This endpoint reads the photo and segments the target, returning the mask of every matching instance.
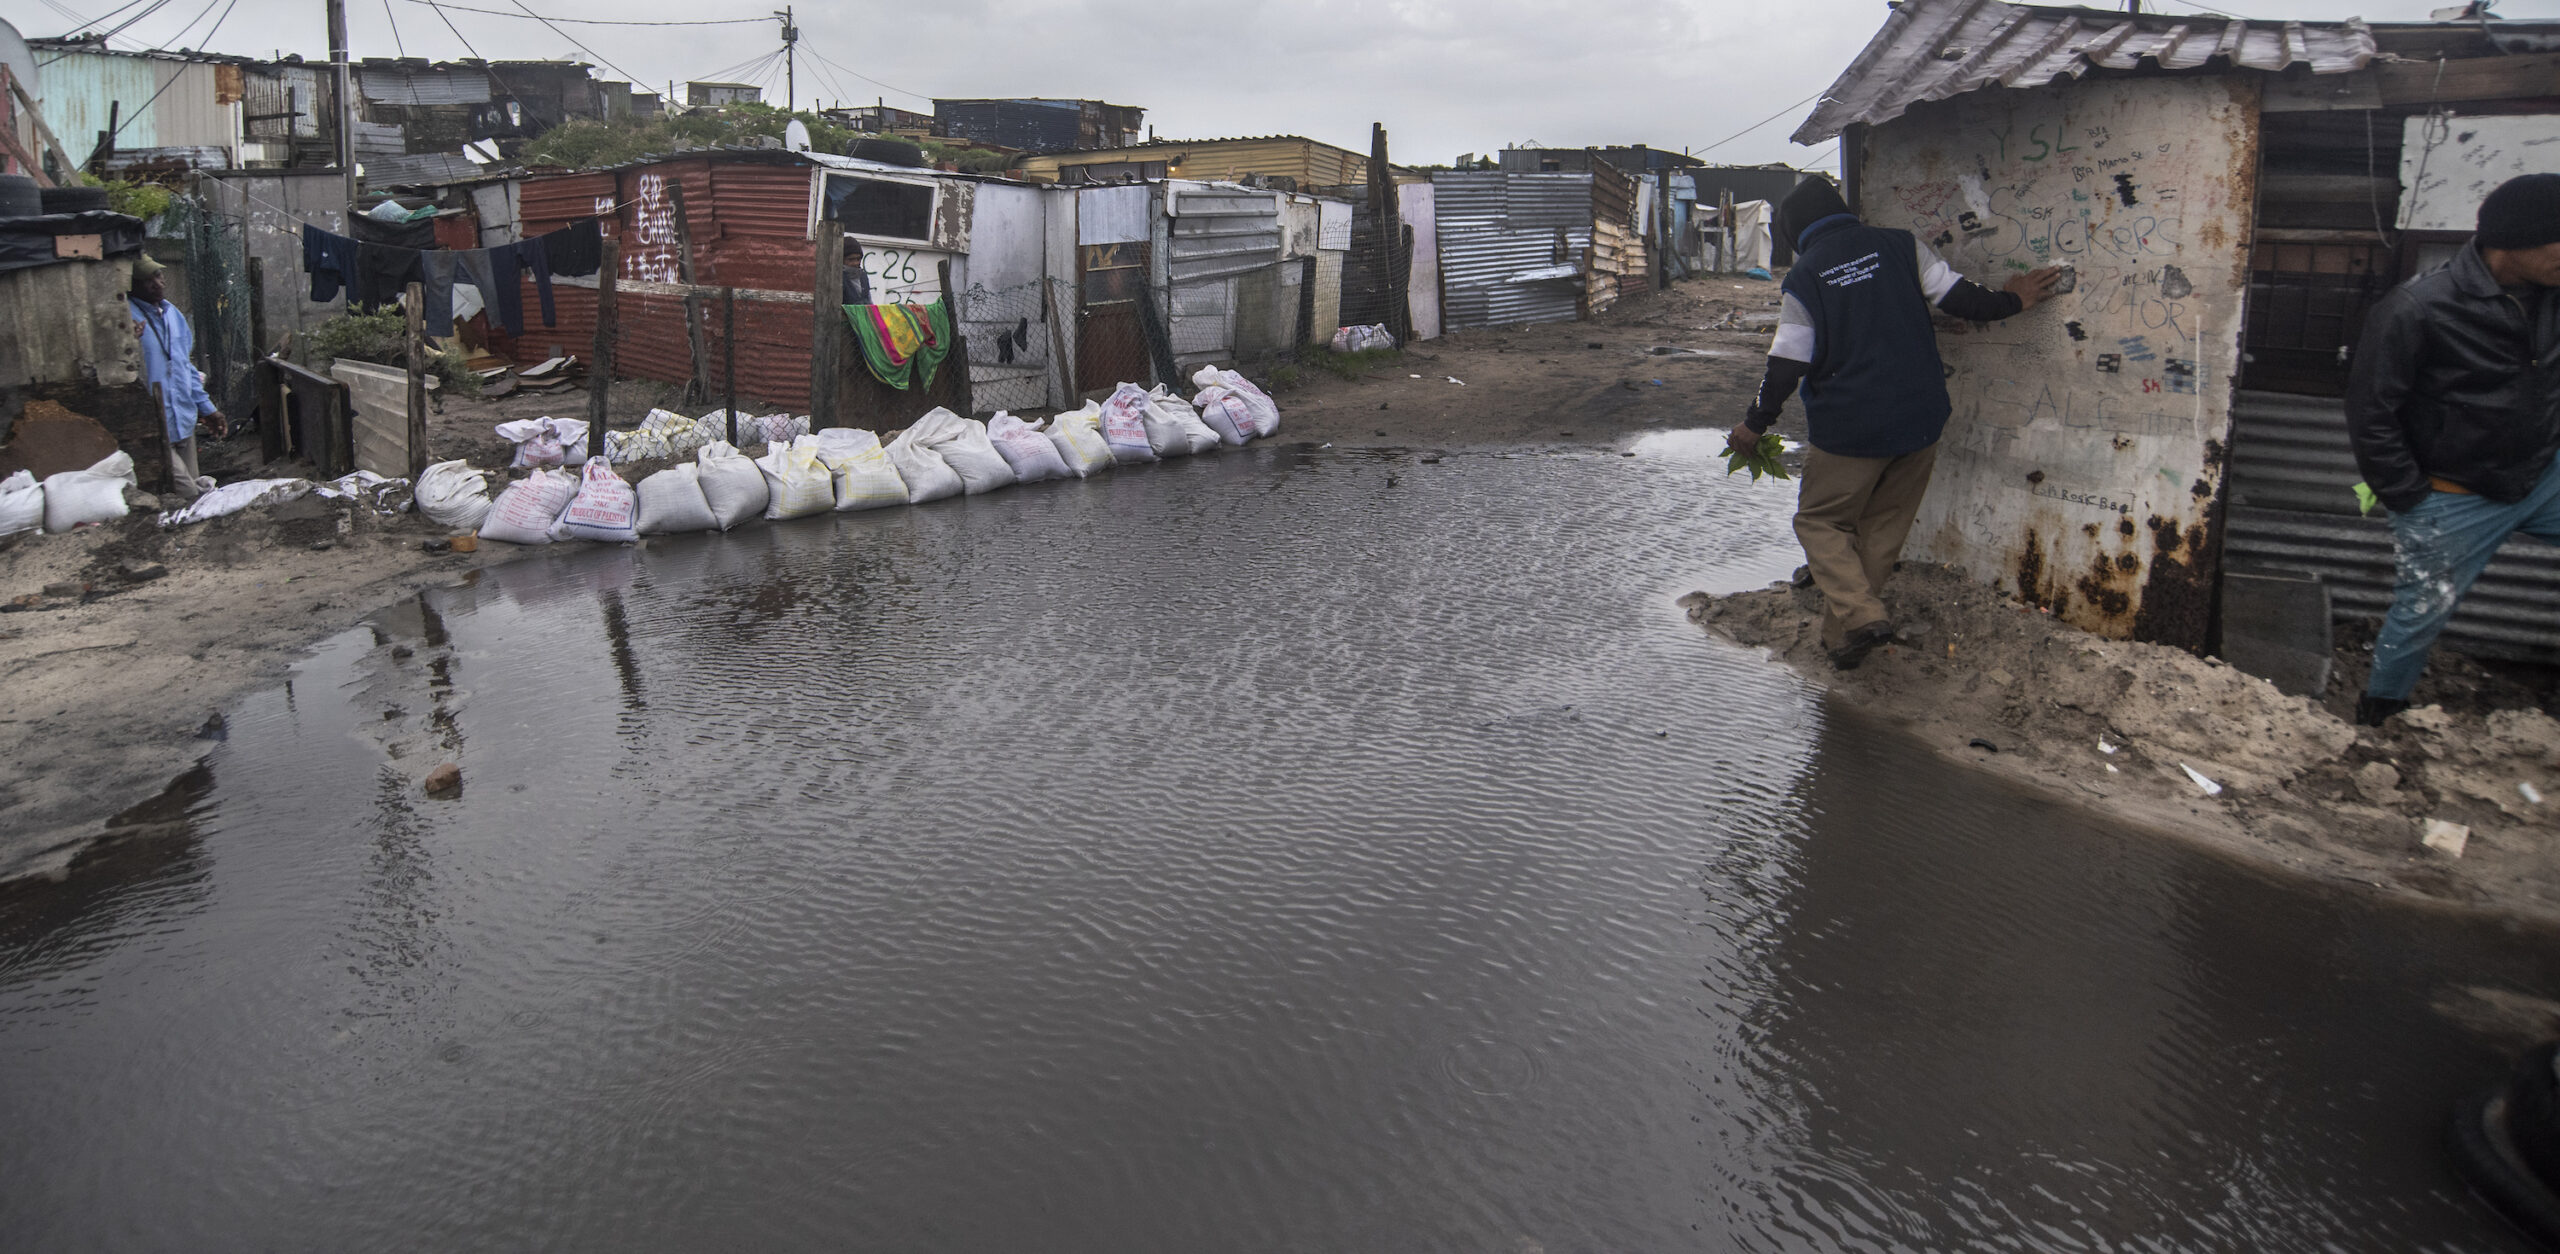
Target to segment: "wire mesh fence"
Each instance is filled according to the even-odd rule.
[[[256,355],[253,332],[254,299],[247,262],[244,222],[218,214],[204,201],[193,196],[176,199],[162,225],[164,233],[183,240],[190,318],[209,395],[225,414],[245,416],[254,408]]]
[[[967,352],[975,406],[982,411],[1034,409],[1048,405],[1053,372],[1069,338],[1060,321],[1064,311],[1073,310],[1072,292],[1063,281],[1036,279],[1026,283],[993,289],[974,283],[954,297],[955,318]]]

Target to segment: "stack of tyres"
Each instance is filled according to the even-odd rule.
[[[2560,1251],[2560,1041],[2529,1050],[2502,1086],[2467,1101],[2458,1108],[2451,1128],[2451,1146],[2458,1165],[2475,1191],[2518,1228],[2550,1250]]]

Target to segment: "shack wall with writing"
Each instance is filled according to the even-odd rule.
[[[1871,224],[1910,230],[1972,280],[1996,289],[2010,277],[2045,265],[2067,265],[2066,289],[2044,305],[2000,324],[1975,325],[1940,316],[1940,343],[1953,412],[1906,556],[1952,564],[2095,633],[2201,648],[2210,632],[2222,480],[2245,294],[2258,139],[2256,81],[2238,78],[2113,78],[1973,94],[1921,106],[1868,132],[1859,154],[1860,210]]]

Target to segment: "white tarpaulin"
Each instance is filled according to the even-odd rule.
[[[1743,270],[1754,268],[1769,269],[1773,260],[1771,223],[1773,216],[1772,206],[1765,199],[1738,203],[1734,206],[1736,255],[1734,269]]]

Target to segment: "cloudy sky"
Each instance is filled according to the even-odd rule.
[[[1828,147],[1797,148],[1785,136],[1887,15],[1882,0],[1185,0],[928,0],[924,3],[840,5],[801,4],[800,99],[873,101],[929,110],[928,95],[1093,97],[1145,107],[1158,134],[1175,139],[1291,132],[1364,149],[1371,120],[1386,122],[1397,158],[1426,164],[1533,141],[1547,146],[1640,143],[1712,153],[1718,162],[1835,165]],[[769,100],[782,99],[778,25],[762,0],[348,0],[355,55],[517,58],[575,56],[652,85],[712,78],[770,82]],[[137,0],[110,16],[111,0],[0,0],[0,12],[30,37],[109,27],[149,11],[114,41],[119,46],[186,46],[240,54],[326,56],[323,0]],[[2253,21],[2301,18],[2415,21],[2452,0],[2241,0],[2236,15]],[[2560,18],[2560,0],[2502,0],[2497,11],[2511,18]],[[750,18],[729,25],[584,25],[559,19],[680,22]],[[2201,5],[2148,0],[2151,10],[2193,13]],[[557,30],[521,15],[528,10],[558,21]]]

